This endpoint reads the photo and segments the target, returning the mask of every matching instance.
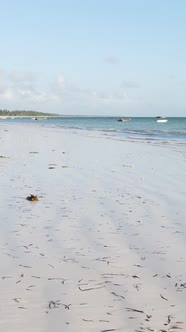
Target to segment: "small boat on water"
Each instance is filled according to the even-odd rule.
[[[131,120],[131,118],[121,118],[116,121],[123,122],[127,122]]]
[[[161,116],[157,116],[156,118],[156,122],[160,123],[164,123],[168,121],[169,120],[165,117]]]
[[[48,118],[46,117],[36,117],[31,119],[35,120],[46,120]]]

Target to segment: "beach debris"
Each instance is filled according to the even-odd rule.
[[[19,266],[26,268],[33,268],[31,266],[19,264]],[[23,273],[23,275],[24,275],[24,274]]]
[[[24,245],[23,247],[27,249],[28,250],[30,246],[33,246],[32,242],[31,244],[27,245],[29,246]]]
[[[8,157],[1,155],[0,154],[0,159],[3,159],[8,158]]]
[[[29,201],[35,202],[39,200],[37,196],[38,195],[32,195],[32,193],[29,197],[28,195],[26,199]]]
[[[34,286],[36,285],[31,285],[27,287],[26,290],[28,291],[32,291],[32,288],[36,287]]]
[[[171,323],[171,315],[168,315],[167,322],[163,324],[166,326]]]
[[[179,287],[186,288],[186,283],[184,283],[179,285],[181,286]]]
[[[137,291],[140,291],[140,289],[139,285],[135,284],[137,285],[133,285],[135,286],[133,287],[137,289]]]
[[[66,305],[68,304],[61,304],[65,307],[64,308],[69,310],[71,305],[71,304]]]
[[[48,169],[55,169],[55,165],[56,166],[58,165],[55,163],[51,163],[48,165]]]
[[[125,297],[121,295],[116,294],[115,292],[111,292],[111,294],[115,295],[117,297],[121,297],[119,298],[125,299]]]
[[[13,299],[16,303],[20,303],[21,298],[13,298]]]
[[[126,308],[127,312],[128,311],[139,313],[145,314],[145,312],[144,311],[132,308]]]
[[[54,307],[54,309],[59,307],[60,303],[60,300],[55,301],[51,300],[53,301],[49,301],[49,306],[48,304],[49,309],[53,309]]]
[[[150,321],[150,318],[152,318],[152,315],[146,315],[146,319],[144,320],[149,321]]]
[[[55,277],[57,278],[53,277],[48,278],[49,281],[55,280],[64,281],[66,280],[63,278],[57,277],[59,278]]]
[[[165,300],[168,301],[167,297],[166,299],[161,293],[160,296],[160,297]]]
[[[137,275],[132,275],[132,277],[137,279],[138,277],[139,279],[141,278]]]
[[[80,287],[78,287],[80,291],[89,291],[103,288],[106,286],[101,286],[99,287],[94,287],[83,289]]]
[[[169,330],[182,330],[184,328],[177,326],[179,325],[174,325],[170,327]]]
[[[143,266],[139,264],[134,264],[134,266],[141,268],[143,268]]]
[[[110,256],[106,256],[108,257],[104,257],[100,258],[102,257],[98,258],[97,258],[93,260],[105,262],[108,264],[109,263],[108,258],[110,258]]]
[[[121,166],[125,167],[134,168],[134,165],[130,164],[125,164]]]
[[[117,330],[113,328],[111,329],[106,329],[100,331],[102,332],[108,332],[115,331]]]

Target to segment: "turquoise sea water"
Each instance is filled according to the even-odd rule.
[[[168,118],[168,122],[164,123],[157,123],[155,118],[150,117],[146,118],[139,117],[131,118],[131,121],[127,122],[118,122],[119,117],[62,117],[58,118],[49,118],[44,120],[40,120],[36,121],[32,119],[12,119],[0,120],[0,123],[10,122],[15,123],[19,122],[24,124],[29,123],[45,126],[49,126],[61,128],[66,129],[71,129],[81,131],[88,131],[92,135],[97,134],[107,136],[111,138],[129,140],[155,141],[168,142],[186,143],[186,117],[174,117]]]

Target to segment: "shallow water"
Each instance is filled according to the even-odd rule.
[[[45,120],[41,121],[36,121],[32,119],[12,119],[0,120],[3,123],[7,122],[36,123],[41,124],[45,126],[53,126],[60,127],[66,129],[74,129],[84,131],[90,131],[91,135],[95,133],[117,139],[131,140],[154,141],[169,142],[186,143],[186,117],[172,117],[168,118],[168,122],[164,123],[157,123],[155,118],[151,117],[139,118],[140,117],[131,118],[131,121],[126,122],[122,122],[116,121],[120,118],[116,117],[79,117],[71,117],[49,118]]]

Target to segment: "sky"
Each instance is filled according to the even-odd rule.
[[[30,1],[20,0],[0,0],[0,10],[1,14],[0,25],[0,109],[24,110],[31,110],[69,115],[98,115],[155,116],[161,114],[167,116],[186,116],[186,0],[180,0],[34,0]]]

